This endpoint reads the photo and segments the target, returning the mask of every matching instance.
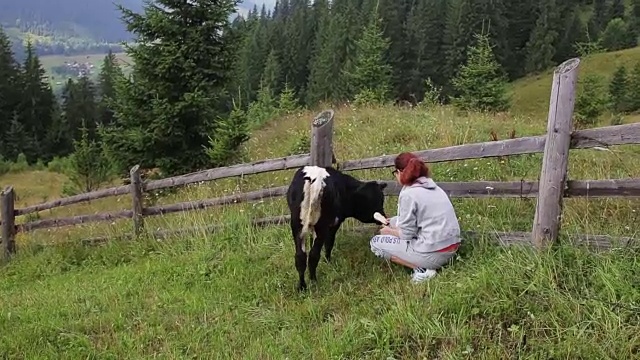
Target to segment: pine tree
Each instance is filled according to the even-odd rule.
[[[587,127],[596,124],[603,112],[605,111],[609,98],[606,87],[604,83],[604,79],[601,75],[593,73],[589,73],[579,80],[579,88],[575,104],[575,119],[576,127]]]
[[[507,45],[508,51],[503,65],[510,79],[513,80],[526,74],[525,64],[527,57],[527,44],[536,25],[536,17],[531,15],[535,13],[539,1],[535,0],[511,0],[505,2],[505,16],[508,21],[506,33],[508,34],[507,39]]]
[[[509,108],[509,101],[506,90],[506,79],[501,75],[500,66],[495,58],[492,48],[487,34],[476,35],[477,43],[470,47],[468,51],[467,60],[466,64],[462,65],[457,77],[452,80],[453,87],[459,95],[455,97],[453,101],[455,105],[464,110],[497,111],[503,111]]]
[[[629,107],[628,103],[627,80],[627,71],[625,65],[620,65],[616,70],[613,75],[612,79],[609,86],[609,92],[611,101],[611,105],[612,111],[618,113],[622,113],[626,111]]]
[[[273,49],[267,58],[267,59],[262,76],[261,81],[266,86],[272,91],[276,91],[279,87],[279,83],[281,75],[281,69],[277,58],[276,53]]]
[[[413,8],[408,20],[408,33],[410,37],[410,42],[414,48],[414,55],[410,62],[411,64],[407,84],[410,91],[416,94],[417,99],[422,99],[425,92],[425,80],[430,79],[436,84],[441,85],[447,82],[443,75],[443,71],[444,63],[438,58],[444,46],[443,38],[447,15],[447,3],[439,0],[420,0]]]
[[[20,78],[21,100],[17,108],[19,119],[27,135],[29,144],[25,153],[29,162],[34,163],[41,158],[48,158],[48,149],[44,148],[46,134],[51,126],[54,108],[55,99],[44,70],[39,59],[31,43],[27,43],[25,60]]]
[[[6,131],[6,135],[4,143],[4,149],[2,154],[5,159],[15,162],[19,155],[33,152],[32,148],[33,144],[32,140],[22,123],[17,112],[11,117],[11,118]]]
[[[594,0],[593,12],[592,13],[588,24],[588,28],[589,34],[591,39],[597,40],[606,25],[609,21],[609,13],[607,6],[607,0]]]
[[[315,23],[311,17],[311,13],[308,4],[309,0],[290,0],[291,18],[286,22],[285,29],[285,41],[282,62],[280,63],[284,77],[284,82],[287,82],[299,95],[304,96],[305,88],[309,74],[308,65],[312,52],[312,45]],[[278,94],[280,89],[273,89]]]
[[[278,109],[279,113],[287,115],[292,113],[299,109],[299,102],[292,88],[291,89],[286,82],[283,90],[280,94],[278,98]]]
[[[256,96],[269,52],[268,34],[267,31],[268,26],[267,19],[259,18],[257,14],[257,8],[254,9],[256,13],[249,16],[247,28],[246,32],[242,34],[242,41],[239,47],[239,53],[238,58],[234,61],[235,73],[239,80],[239,86],[243,94],[243,99],[244,103],[248,103],[256,98]]]
[[[629,24],[632,41],[629,42],[637,44],[638,40],[637,40],[640,35],[640,0],[632,0],[632,7],[631,11],[629,15],[629,20],[628,24]]]
[[[69,132],[69,140],[73,141],[81,139],[82,134],[80,130],[83,126],[87,128],[88,135],[91,140],[97,139],[97,125],[99,122],[99,116],[95,85],[88,77],[84,76],[75,81],[69,79],[63,92],[63,112]]]
[[[414,48],[410,42],[410,38],[407,27],[407,20],[411,12],[411,6],[414,1],[410,0],[375,0],[376,5],[374,9],[381,18],[379,27],[383,32],[384,38],[388,39],[388,62],[392,69],[391,76],[392,77],[391,90],[397,97],[407,99],[410,92],[409,83],[405,80],[410,76],[411,70],[411,60],[414,56]],[[364,19],[370,19],[370,13],[366,13],[362,15]],[[370,26],[369,21],[365,21],[364,26]]]
[[[553,60],[554,62],[559,63],[563,62],[568,59],[579,56],[579,55],[576,49],[576,44],[587,41],[586,27],[581,18],[579,8],[576,6],[565,20],[564,30],[559,39],[559,41]]]
[[[54,105],[54,115],[52,119],[52,124],[46,135],[46,140],[47,148],[50,150],[48,155],[52,157],[63,157],[72,153],[73,149],[73,142],[72,133],[66,118],[62,112],[61,105],[56,101]]]
[[[392,73],[392,69],[385,59],[385,55],[389,48],[390,40],[384,37],[381,27],[381,20],[377,15],[373,15],[370,22],[365,28],[361,37],[357,43],[357,55],[355,63],[354,70],[350,75],[356,94],[366,92],[370,92],[377,101],[383,102],[388,99],[391,88]]]
[[[640,61],[637,61],[632,69],[628,79],[628,83],[629,107],[630,112],[636,111],[640,109]]]
[[[0,143],[3,143],[0,147],[0,152],[5,158],[9,158],[9,150],[4,146],[7,133],[17,105],[20,99],[20,87],[18,86],[19,76],[19,65],[15,60],[14,55],[11,49],[11,42],[0,26]]]
[[[206,152],[212,163],[216,167],[228,165],[239,162],[241,158],[236,150],[240,146],[249,139],[249,132],[247,115],[241,108],[234,105],[234,108],[228,117],[218,123],[215,137],[209,137],[209,143]]]
[[[4,137],[7,128],[13,116],[13,112],[20,98],[18,82],[19,80],[19,65],[15,60],[13,52],[11,50],[11,42],[0,26],[0,115],[0,134],[0,138]],[[5,149],[0,149],[3,154]]]
[[[486,33],[491,44],[496,58],[500,62],[509,57],[506,47],[506,36],[508,29],[508,23],[505,18],[506,11],[505,2],[498,0],[455,0],[449,2],[448,19],[444,37],[446,60],[446,65],[443,70],[447,78],[452,79],[461,65],[466,62],[467,49],[475,43],[475,33]],[[448,84],[444,87],[445,93],[452,94],[452,88]]]
[[[321,101],[339,101],[348,98],[349,90],[345,85],[342,74],[347,62],[348,34],[344,32],[348,20],[344,13],[328,13],[320,20],[315,42],[316,44],[314,52],[310,62],[310,72],[305,99],[307,104],[314,104]]]
[[[100,124],[111,125],[113,121],[113,112],[110,107],[110,103],[115,97],[115,83],[125,77],[117,62],[115,54],[110,50],[108,54],[104,58],[99,78],[98,86],[99,90],[99,100],[98,107]]]
[[[85,125],[83,120],[79,129],[80,139],[73,142],[74,152],[70,157],[70,180],[75,187],[75,192],[89,192],[97,189],[103,184],[109,180],[111,172],[110,164],[105,156],[99,143],[91,138],[89,129]]]
[[[248,124],[250,128],[255,129],[260,128],[277,115],[277,103],[276,99],[273,95],[273,91],[264,84],[261,84],[256,101],[252,102],[249,106],[246,113],[247,114]]]
[[[623,19],[625,19],[625,1],[623,0],[611,0],[612,2],[609,10],[608,17],[609,21],[616,18]]]
[[[536,22],[536,26],[531,34],[531,38],[527,44],[527,58],[525,68],[527,73],[534,73],[542,71],[554,65],[553,59],[555,55],[555,45],[559,35],[553,26],[557,21],[557,8],[555,0],[543,0],[541,4],[540,13]]]
[[[235,38],[231,37],[229,18],[237,4],[237,0],[157,0],[155,4],[146,4],[144,14],[137,14],[120,6],[124,20],[129,30],[137,36],[135,47],[126,48],[133,61],[131,78],[120,81],[116,87],[116,100],[113,107],[116,121],[101,134],[111,160],[121,172],[125,172],[136,163],[144,167],[158,167],[167,175],[190,172],[207,167],[211,162],[205,150],[209,143],[209,136],[215,137],[215,121],[228,116],[226,88],[230,82]]]
[[[602,47],[609,51],[613,51],[620,50],[625,48],[629,42],[629,35],[626,23],[620,18],[613,18],[607,25],[599,40]]]

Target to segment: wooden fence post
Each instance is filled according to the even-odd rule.
[[[313,119],[312,126],[312,134],[310,154],[310,165],[314,165],[318,166],[327,167],[332,165],[334,157],[332,140],[333,136],[333,127],[334,111],[330,109],[321,112]]]
[[[144,225],[143,218],[143,200],[142,196],[143,190],[143,184],[141,178],[139,165],[136,165],[130,169],[130,191],[132,198],[132,209],[133,213],[132,216],[135,236],[139,236],[141,232]]]
[[[556,241],[559,233],[562,213],[562,204],[567,178],[567,170],[572,128],[572,119],[575,101],[576,85],[580,58],[574,58],[566,61],[557,67],[554,72],[549,108],[546,140],[544,150],[535,215],[532,232],[532,240],[536,247],[541,248]]]
[[[0,194],[0,214],[2,221],[1,227],[2,247],[2,260],[9,260],[10,256],[15,253],[15,236],[16,232],[15,223],[15,194],[14,190],[11,186],[7,186]]]

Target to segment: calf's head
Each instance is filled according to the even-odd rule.
[[[352,195],[354,218],[363,223],[375,223],[382,226],[382,223],[373,216],[377,212],[386,217],[384,210],[384,194],[383,190],[387,187],[387,183],[379,183],[375,181],[370,181],[362,184]]]

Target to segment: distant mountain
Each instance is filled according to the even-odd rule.
[[[120,19],[121,15],[115,4],[119,4],[138,13],[143,10],[144,0],[0,0],[0,23],[15,43],[24,43],[26,39],[31,39],[39,54],[79,54],[117,48],[119,42],[131,40],[132,36]],[[239,5],[238,13],[245,13],[256,4],[260,8],[264,2],[272,9],[276,0],[247,0]]]

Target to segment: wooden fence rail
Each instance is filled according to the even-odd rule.
[[[415,155],[428,162],[432,163],[518,155],[540,153],[544,151],[546,140],[546,135],[525,137],[520,138],[461,145],[450,147],[413,151]],[[609,146],[640,143],[640,123],[624,124],[576,131],[571,134],[571,149],[579,149],[601,147],[605,148]],[[397,154],[393,154],[356,160],[350,160],[340,163],[340,169],[345,171],[391,167]]]
[[[543,153],[543,163],[540,182],[527,180],[503,182],[494,181],[440,182],[441,187],[452,197],[463,198],[503,197],[512,198],[538,198],[533,230],[530,234],[537,246],[553,242],[558,236],[562,199],[568,197],[640,197],[640,179],[588,180],[567,180],[566,166],[570,149],[603,148],[615,145],[640,144],[640,123],[571,131],[571,122],[579,59],[570,59],[555,70],[550,102],[547,134],[521,138],[415,151],[416,155],[431,163],[526,154]],[[131,184],[68,197],[14,210],[14,188],[6,188],[0,197],[0,206],[2,218],[1,231],[5,256],[15,252],[15,235],[19,232],[119,219],[133,219],[133,237],[142,234],[146,217],[285,196],[287,187],[283,186],[210,199],[147,207],[143,203],[143,194],[149,191],[239,176],[291,169],[310,164],[324,166],[332,165],[335,161],[333,150],[334,110],[326,110],[312,120],[310,153],[218,168],[163,179],[144,182],[140,180],[140,170],[138,166],[131,168]],[[130,194],[132,201],[131,210],[32,221],[20,224],[15,223],[14,217],[102,198]],[[391,167],[396,154],[346,161],[335,166],[344,171]],[[394,182],[387,182],[386,195],[397,195],[401,188]],[[254,225],[261,226],[280,222],[282,217],[255,220]]]
[[[414,154],[431,163],[537,153],[543,153],[545,141],[545,136],[533,136],[522,138],[462,145],[449,147],[415,151]],[[309,154],[263,160],[256,162],[212,169],[180,176],[146,182],[144,186],[144,191],[150,191],[175,186],[180,186],[238,176],[296,168],[311,163]],[[640,122],[631,124],[611,126],[576,131],[571,134],[571,149],[582,149],[604,147],[619,145],[640,143]],[[71,196],[15,210],[16,216],[25,215],[64,206],[87,202],[103,198],[126,195],[130,193],[130,184]],[[348,160],[336,165],[343,171],[380,168],[393,166],[393,160],[396,154],[356,160]]]
[[[508,182],[488,181],[458,182],[439,182],[439,186],[453,198],[535,198],[538,194],[538,182],[521,180]],[[206,209],[212,207],[256,201],[277,197],[282,197],[286,194],[287,186],[280,186],[271,188],[208,199],[142,208],[140,213],[143,217]],[[617,179],[613,180],[569,180],[563,196],[568,198],[583,197],[596,198],[607,197],[640,197],[640,179]],[[19,232],[25,232],[48,228],[52,228],[97,222],[109,222],[119,219],[133,218],[135,211],[131,210],[120,211],[60,218],[38,220],[16,225]],[[389,186],[385,189],[385,194],[391,196],[397,196],[401,188],[396,182],[376,180]],[[135,224],[134,231],[140,231]]]

